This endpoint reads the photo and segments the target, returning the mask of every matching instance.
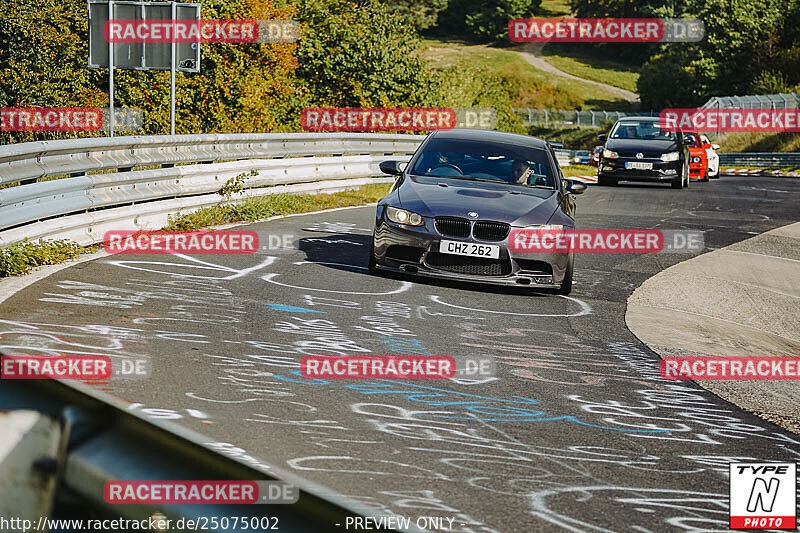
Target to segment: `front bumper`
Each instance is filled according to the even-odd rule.
[[[621,157],[616,159],[608,159],[604,158],[600,161],[598,174],[603,177],[621,181],[646,181],[657,182],[670,181],[680,177],[681,167],[682,162],[680,160],[667,162],[652,158],[640,159],[625,157]],[[625,169],[625,162],[652,163],[652,170],[630,169]]]
[[[382,218],[377,221],[373,237],[376,267],[382,270],[407,273],[421,276],[496,285],[547,288],[556,288],[562,283],[571,258],[570,254],[560,253],[512,254],[508,248],[508,238],[502,241],[482,241],[472,237],[462,238],[443,236],[436,231],[433,219],[425,217],[425,226],[414,227],[392,223]],[[500,254],[498,260],[490,260],[443,253],[439,252],[439,244],[441,240],[500,245]]]

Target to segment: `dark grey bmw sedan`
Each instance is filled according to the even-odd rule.
[[[514,253],[509,248],[509,233],[515,229],[574,230],[575,204],[573,194],[583,193],[587,186],[579,181],[564,179],[552,148],[545,141],[528,136],[481,130],[449,130],[430,133],[407,164],[399,161],[386,161],[380,164],[381,171],[398,177],[390,192],[378,202],[369,265],[371,272],[393,271],[473,282],[555,289],[564,296],[572,290],[573,253]]]

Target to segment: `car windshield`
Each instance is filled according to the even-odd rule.
[[[590,155],[590,152],[588,151],[576,151],[575,154],[577,156],[586,156]]]
[[[663,130],[658,122],[648,121],[621,121],[615,125],[610,135],[611,139],[630,139],[653,140],[667,140],[676,141],[676,132]]]
[[[554,172],[546,151],[541,149],[504,143],[433,138],[428,142],[412,168],[411,174],[418,176],[451,178],[475,181],[494,181],[524,187],[555,188]]]

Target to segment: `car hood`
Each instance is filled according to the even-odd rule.
[[[677,151],[678,149],[676,141],[664,140],[621,139],[608,139],[606,143],[606,148],[613,151],[632,152],[659,152],[663,153]]]
[[[505,222],[519,226],[547,223],[557,207],[557,192],[543,189],[528,188],[505,184],[442,178],[423,178],[419,181],[415,178],[406,178],[397,191],[401,207],[427,217],[442,216],[452,216]],[[478,217],[469,217],[470,212],[478,213]],[[448,185],[443,187],[439,183]]]

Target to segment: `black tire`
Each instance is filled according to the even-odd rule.
[[[378,274],[374,252],[374,237],[372,237],[371,240],[369,251],[368,268],[368,272],[372,274]]]
[[[700,180],[704,182],[709,182],[710,178],[709,174],[709,170],[707,167],[704,176],[705,177]]]
[[[573,281],[573,267],[574,263],[573,260],[570,260],[565,275],[564,279],[559,287],[556,292],[560,295],[566,296],[570,294],[572,289]]]
[[[598,179],[597,184],[601,186],[615,186],[618,184],[618,180],[599,175],[598,174]]]
[[[680,175],[676,178],[671,181],[671,187],[674,189],[680,189],[684,188],[684,173],[683,168],[681,168]],[[685,181],[688,181],[688,177],[687,180]]]
[[[719,179],[720,177],[720,172],[718,168],[717,171],[713,176],[710,176],[710,179]]]

